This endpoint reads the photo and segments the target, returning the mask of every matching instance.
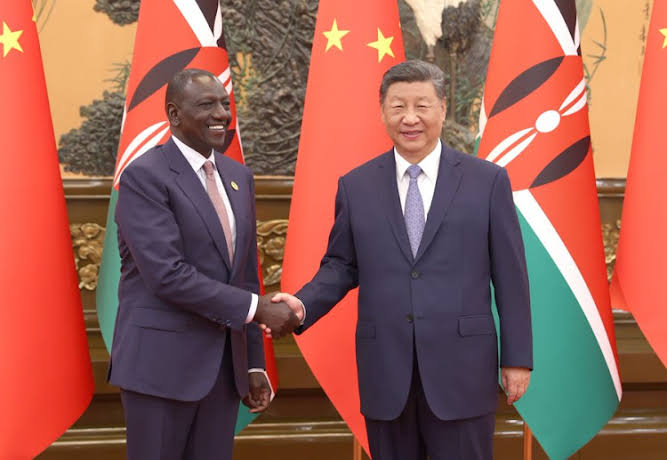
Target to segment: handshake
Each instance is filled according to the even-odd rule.
[[[254,319],[265,332],[269,336],[277,339],[292,332],[299,327],[305,316],[305,308],[299,299],[289,294],[283,293],[275,293],[259,297]]]

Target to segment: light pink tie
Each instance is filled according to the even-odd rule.
[[[220,222],[222,226],[226,241],[230,262],[233,261],[233,248],[231,227],[227,211],[222,198],[217,187],[214,174],[215,168],[214,164],[210,161],[206,161],[203,166],[206,176],[206,186],[207,192],[213,204],[218,216]]]

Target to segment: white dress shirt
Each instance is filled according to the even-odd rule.
[[[427,218],[433,198],[441,159],[441,141],[439,140],[434,150],[418,163],[423,172],[418,177],[417,182],[424,206],[424,215]],[[394,153],[396,164],[396,177],[402,212],[405,213],[405,203],[410,180],[407,170],[411,164],[397,152],[394,147]]]
[[[184,143],[175,136],[172,136],[174,142],[197,175],[204,189],[206,189],[206,174],[203,166],[206,161],[211,161],[215,166],[215,157],[212,149],[208,158],[205,158],[199,153]],[[232,236],[232,246],[236,248],[236,223],[232,208],[227,194],[216,167],[214,174],[216,184],[218,191],[222,198],[229,220]],[[258,300],[258,296],[251,292],[251,302],[246,320],[246,324],[252,321],[256,311]]]

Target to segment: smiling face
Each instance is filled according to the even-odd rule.
[[[230,105],[230,99],[221,82],[216,78],[206,75],[195,75],[172,100],[167,103],[167,112],[169,119],[172,133],[187,145],[206,157],[210,155],[212,149],[220,151],[224,148],[227,128],[231,120]]]
[[[438,97],[432,81],[419,81],[415,82],[395,82],[388,87],[386,95],[381,107],[383,123],[388,134],[392,140],[397,151],[400,155],[412,164],[418,163],[436,147],[446,115],[446,105],[444,100]]]

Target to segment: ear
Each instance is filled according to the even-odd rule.
[[[175,103],[170,101],[166,106],[166,111],[169,122],[171,126],[180,126],[180,112],[178,107]]]

